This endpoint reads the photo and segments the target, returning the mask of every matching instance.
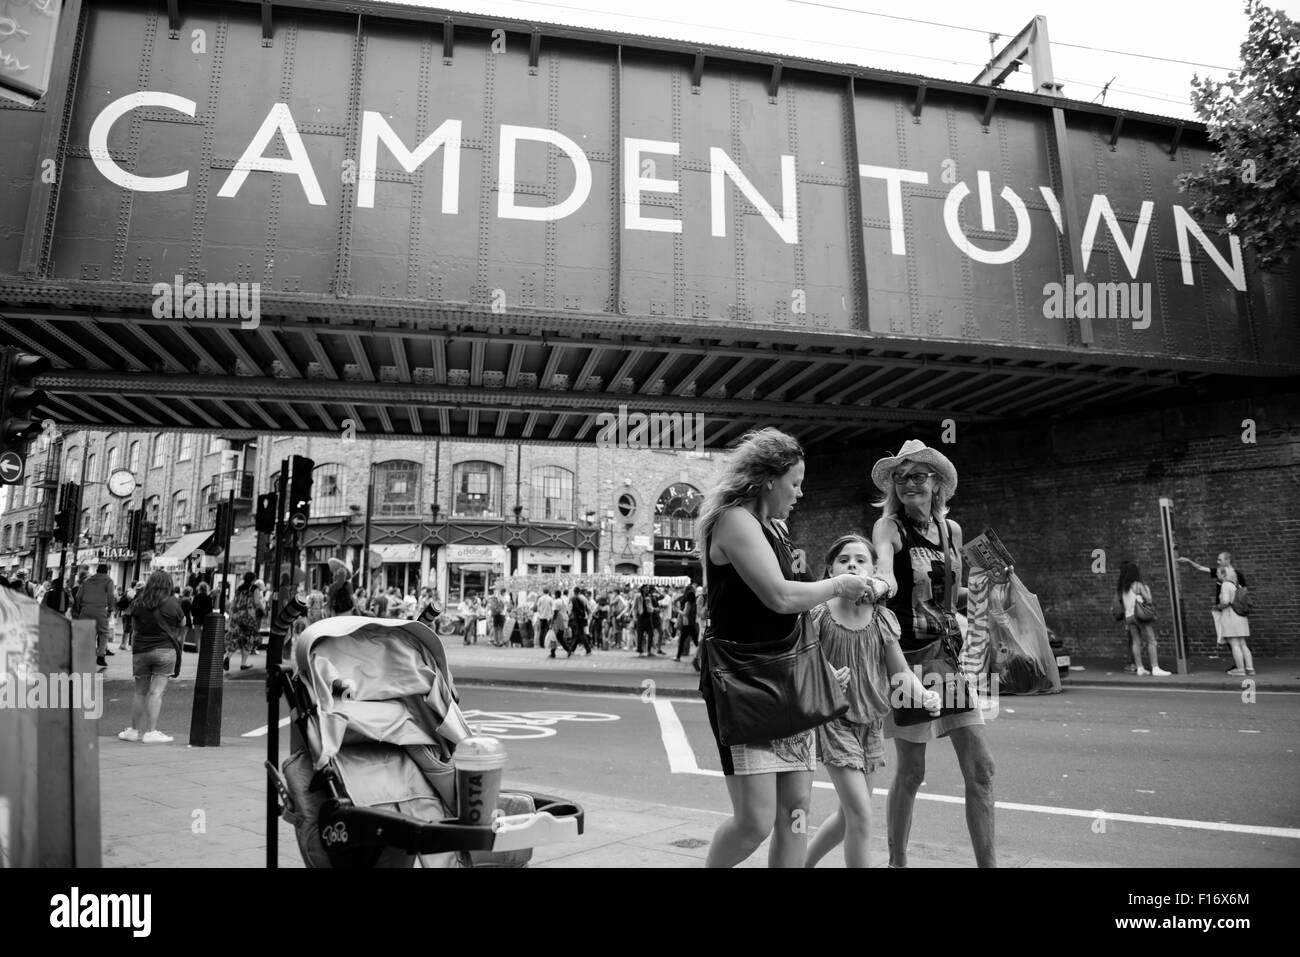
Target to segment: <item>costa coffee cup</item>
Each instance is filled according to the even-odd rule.
[[[455,757],[460,824],[484,826],[491,824],[497,808],[502,775],[506,760],[506,750],[497,738],[475,735],[464,740],[456,749]]]

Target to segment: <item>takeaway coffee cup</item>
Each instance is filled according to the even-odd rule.
[[[503,769],[506,761],[506,751],[501,742],[493,737],[475,735],[464,740],[456,749],[454,759],[456,765],[460,823],[470,825],[491,825],[497,806]]]

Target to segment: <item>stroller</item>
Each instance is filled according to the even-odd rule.
[[[302,858],[308,867],[411,867],[418,858],[423,867],[525,867],[536,844],[571,841],[583,832],[584,812],[578,805],[550,796],[502,790],[498,805],[502,815],[486,826],[459,824],[455,748],[473,733],[464,720],[441,641],[429,627],[417,621],[341,615],[311,624],[293,642],[293,667],[281,673],[281,690],[289,699],[297,738],[280,771],[267,761],[268,773],[281,798],[282,816],[294,826]]]

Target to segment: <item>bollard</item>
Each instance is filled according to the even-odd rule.
[[[190,746],[220,746],[224,680],[222,661],[224,656],[226,620],[224,614],[214,611],[204,618],[199,646],[199,655],[192,708]]]

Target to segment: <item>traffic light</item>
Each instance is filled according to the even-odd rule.
[[[216,505],[215,526],[213,536],[215,544],[224,549],[227,538],[233,534],[232,521],[233,515],[228,502],[223,502]]]
[[[80,487],[77,482],[67,481],[61,487],[59,502],[59,509],[55,517],[53,536],[66,544],[74,541],[76,519],[80,511]]]
[[[272,533],[276,532],[277,516],[277,493],[271,492],[259,496],[257,502],[257,508],[255,520],[255,529],[260,533]]]
[[[128,547],[138,553],[141,533],[142,515],[142,510],[133,510],[129,512],[128,531]]]
[[[138,550],[138,553],[154,550],[156,545],[156,537],[157,523],[153,522],[144,522],[141,526],[141,537]]]
[[[288,495],[288,509],[291,524],[296,528],[305,526],[310,510],[313,480],[314,461],[305,457],[296,455],[291,457],[291,474]]]
[[[24,475],[26,446],[41,430],[40,423],[30,418],[30,414],[46,400],[46,393],[33,387],[33,380],[51,367],[50,360],[9,348],[0,349],[0,483],[21,484]]]

